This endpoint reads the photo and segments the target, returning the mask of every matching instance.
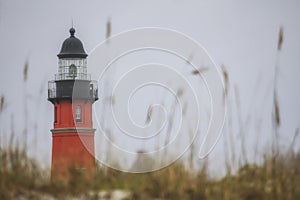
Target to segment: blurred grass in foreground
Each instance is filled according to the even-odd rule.
[[[73,173],[67,184],[55,183],[50,181],[48,171],[41,170],[36,162],[28,157],[25,150],[21,150],[17,148],[0,149],[0,199],[41,199],[44,195],[55,199],[61,199],[83,196],[82,199],[97,199],[98,191],[111,191],[116,189],[129,190],[131,194],[129,199],[153,199],[157,198],[166,199],[251,199],[289,199],[293,200],[300,199],[300,152],[294,154],[290,152],[284,155],[278,155],[274,157],[265,156],[264,161],[262,165],[250,164],[246,164],[239,169],[236,174],[229,174],[219,180],[209,178],[206,164],[196,172],[192,172],[186,169],[182,163],[178,162],[169,167],[156,172],[141,174],[130,174],[117,171],[104,167],[98,168],[96,177],[92,180],[88,180],[78,173]],[[275,167],[276,174],[272,172]]]

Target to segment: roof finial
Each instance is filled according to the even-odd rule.
[[[75,29],[73,27],[73,17],[72,19],[72,26],[69,31],[71,36],[69,37],[74,37],[75,31]]]
[[[75,31],[76,30],[72,27],[69,31],[72,38],[73,36],[74,38]]]

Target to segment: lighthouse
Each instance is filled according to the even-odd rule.
[[[48,82],[48,100],[53,104],[54,112],[53,129],[51,129],[52,135],[52,152],[51,177],[60,177],[64,178],[69,176],[70,170],[74,170],[89,176],[94,174],[95,169],[94,146],[94,136],[95,130],[92,123],[92,104],[98,100],[98,93],[97,82],[91,80],[91,75],[87,73],[87,56],[82,43],[75,35],[75,30],[73,27],[69,30],[70,36],[63,42],[60,53],[58,55],[58,73],[55,75],[55,79]]]

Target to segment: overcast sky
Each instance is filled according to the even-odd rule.
[[[94,47],[105,39],[106,20],[111,20],[113,34],[139,27],[162,27],[176,30],[193,38],[203,45],[218,66],[225,65],[228,69],[231,83],[235,85],[240,93],[240,97],[243,123],[250,124],[247,128],[251,129],[246,137],[249,142],[249,149],[253,148],[252,144],[258,141],[256,137],[262,137],[271,133],[271,127],[272,93],[275,64],[279,64],[278,91],[282,123],[280,130],[280,137],[281,145],[287,147],[291,142],[295,131],[300,125],[300,78],[300,2],[295,0],[285,1],[232,1],[166,0],[154,0],[150,1],[142,0],[81,1],[77,0],[68,1],[8,0],[0,0],[0,64],[1,68],[0,79],[0,95],[4,95],[6,100],[6,107],[0,118],[0,126],[2,138],[5,132],[9,132],[13,123],[16,134],[21,134],[27,122],[30,151],[44,162],[46,167],[50,163],[51,135],[50,131],[53,121],[53,109],[51,103],[47,101],[47,81],[52,79],[58,68],[56,57],[65,38],[69,36],[69,30],[73,19],[76,35],[84,44],[85,50],[89,53]],[[278,34],[280,25],[284,30],[284,39],[281,52],[277,54],[277,46]],[[28,60],[28,80],[24,84],[23,77],[23,67]],[[268,146],[268,139],[259,142],[261,155]],[[211,157],[221,156],[217,150]],[[225,135],[218,144],[221,149]],[[299,137],[296,144],[298,150],[300,145]]]

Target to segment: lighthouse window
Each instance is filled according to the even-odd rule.
[[[82,122],[82,111],[81,106],[76,106],[76,122]]]
[[[54,123],[57,123],[57,106],[55,106],[55,110],[54,113],[55,111],[54,116]]]

